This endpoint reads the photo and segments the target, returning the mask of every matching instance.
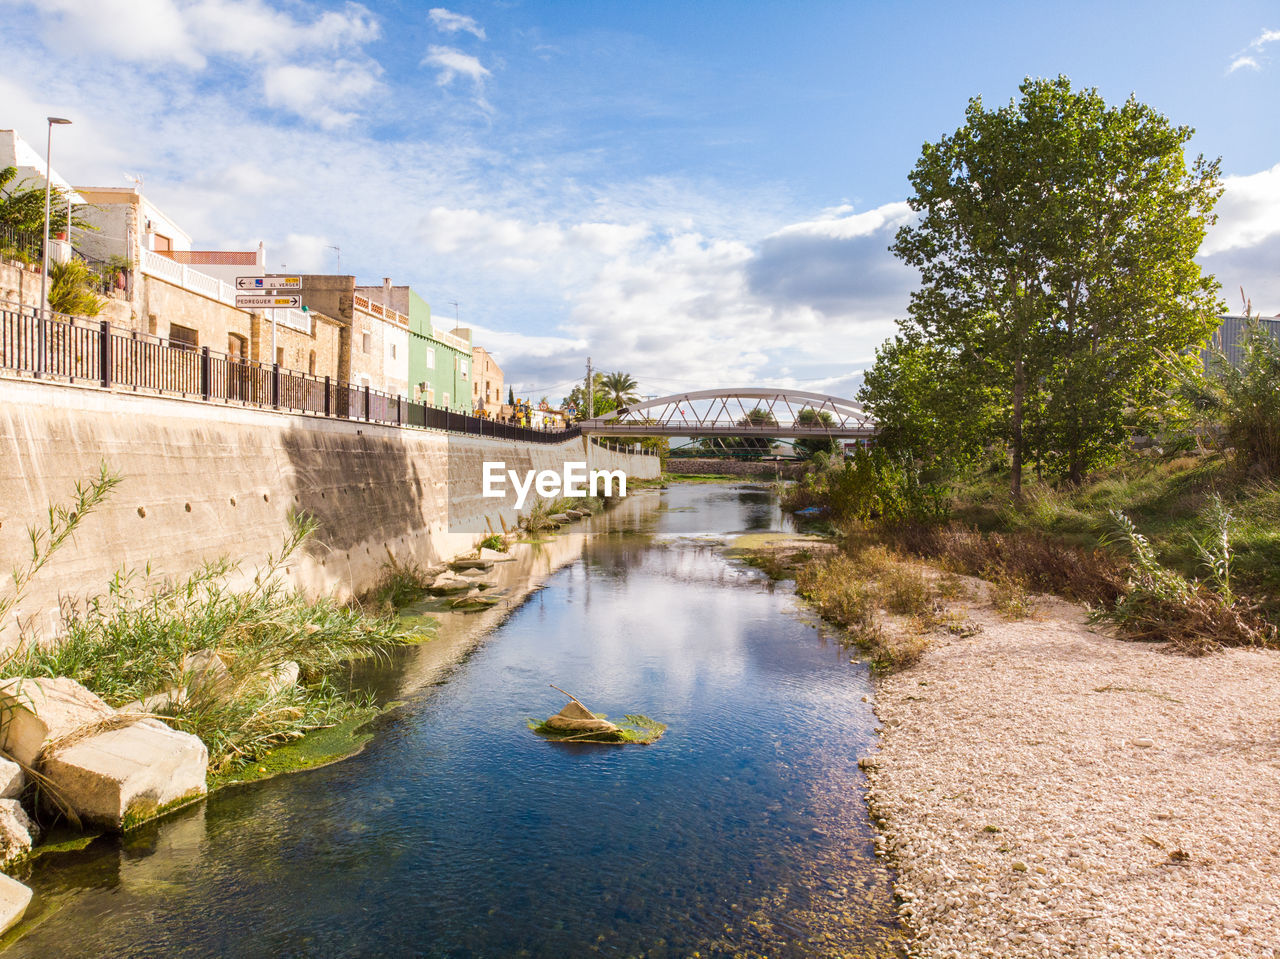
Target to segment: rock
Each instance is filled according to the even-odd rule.
[[[472,583],[467,579],[452,572],[445,572],[435,579],[427,591],[435,595],[444,595],[450,593],[467,591],[472,587]]]
[[[8,931],[22,919],[32,899],[32,890],[16,880],[4,874],[0,874],[0,935]]]
[[[269,695],[274,696],[286,689],[296,686],[300,677],[300,666],[294,661],[287,661],[276,666],[263,671],[258,674],[258,680],[264,682]]]
[[[155,719],[142,719],[119,728],[104,731],[56,750],[44,759],[41,769],[61,798],[84,820],[110,829],[123,830],[151,818],[175,804],[206,794],[207,749],[197,737],[175,730]]]
[[[1132,746],[1142,748],[1149,748],[1155,745],[1154,740],[1147,738],[1140,738],[1132,740]]]
[[[1028,869],[1026,864],[1020,861],[1016,861],[1012,863],[1011,867],[1014,871],[1026,873]]]
[[[172,706],[184,703],[187,697],[186,689],[181,687],[164,690],[139,700],[133,701],[119,708],[118,713],[156,713]]]
[[[0,798],[8,799],[18,797],[25,785],[25,776],[20,766],[11,760],[0,758]]]
[[[556,528],[569,522],[574,518],[565,513],[557,513],[548,517],[548,522],[551,528]]]
[[[502,562],[509,562],[514,561],[516,557],[510,554],[487,548],[481,548],[479,554],[479,558],[483,560],[488,560],[495,563]]]
[[[0,683],[0,714],[8,718],[0,735],[0,748],[25,766],[34,766],[37,756],[47,743],[66,735],[82,726],[102,721],[115,715],[115,711],[97,696],[71,679],[61,678],[15,678]]]
[[[450,563],[450,568],[456,571],[477,570],[490,570],[494,564],[494,560],[473,558],[469,559],[456,560]]]
[[[4,863],[29,852],[39,835],[39,829],[30,819],[17,799],[0,799],[0,863]]]
[[[220,654],[216,650],[205,649],[184,656],[181,665],[182,673],[187,679],[186,688],[189,694],[216,698],[220,698],[234,686],[234,680]]]
[[[571,701],[559,713],[548,718],[545,724],[550,728],[564,731],[587,732],[616,732],[619,728],[614,724],[598,718],[577,701]]]

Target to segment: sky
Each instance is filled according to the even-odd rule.
[[[1226,190],[1200,256],[1233,313],[1241,310],[1240,287],[1264,316],[1280,313],[1280,15],[1274,2],[1204,3],[762,2],[755,0],[493,0],[470,2],[232,0],[0,0],[0,122],[43,152],[47,115],[73,119],[55,132],[54,167],[76,185],[127,186],[129,176],[204,249],[268,248],[268,270],[355,273],[360,284],[407,283],[429,301],[439,324],[470,326],[520,393],[557,400],[584,374],[588,355],[597,370],[631,372],[645,395],[724,386],[780,386],[849,396],[906,309],[916,276],[887,251],[896,230],[910,220],[908,175],[924,144],[955,131],[972,96],[993,107],[1013,99],[1023,78],[1065,75],[1116,104],[1133,95],[1196,133],[1188,153],[1221,158]]]

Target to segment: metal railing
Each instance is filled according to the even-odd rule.
[[[18,259],[28,263],[37,263],[41,260],[43,240],[42,236],[38,233],[20,230],[6,224],[0,224],[0,256],[12,259]]]
[[[113,328],[110,322],[0,308],[0,370],[73,383],[298,413],[541,443],[562,442],[582,435],[577,426],[555,431],[529,428],[415,402],[361,385],[341,382],[236,357],[203,347],[195,348],[149,334]]]

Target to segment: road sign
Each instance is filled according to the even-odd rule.
[[[266,275],[262,276],[237,276],[236,281],[236,290],[264,291],[300,290],[302,285],[300,275]]]
[[[265,309],[302,308],[301,295],[267,295],[237,294],[235,300],[235,307],[243,309]]]

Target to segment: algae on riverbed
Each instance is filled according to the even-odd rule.
[[[667,725],[638,714],[626,714],[620,722],[615,722],[616,730],[581,731],[558,729],[547,726],[546,721],[528,720],[529,729],[546,739],[559,742],[580,742],[610,744],[650,744],[660,739],[667,729]],[[608,719],[604,713],[593,714],[600,720]]]

